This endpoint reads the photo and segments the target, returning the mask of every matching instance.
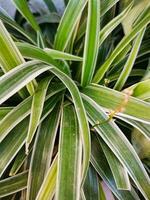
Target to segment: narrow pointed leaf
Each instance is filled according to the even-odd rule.
[[[26,32],[25,31],[22,27],[15,22],[5,11],[6,10],[3,10],[0,6],[0,19],[5,23],[11,26],[12,27],[16,30],[22,35],[29,41],[34,44],[36,44],[34,40],[30,34]]]
[[[140,46],[145,32],[145,29],[143,29],[139,34],[135,40],[132,50],[126,63],[123,69],[123,70],[120,75],[119,78],[116,83],[114,87],[114,89],[119,90],[121,90],[123,87],[128,78],[131,71],[135,62]]]
[[[13,164],[9,173],[9,176],[12,176],[16,175],[21,168],[24,163],[25,163],[26,159],[30,158],[27,156],[30,156],[30,154],[27,155],[25,152],[25,146],[23,146],[19,152],[18,152],[16,156]],[[32,148],[30,148],[29,153],[31,152]]]
[[[28,147],[32,140],[32,137],[33,139],[35,133],[41,117],[43,109],[45,99],[48,86],[50,82],[53,77],[52,76],[47,78],[46,78],[42,80],[39,84],[35,93],[33,96],[31,110],[31,114],[30,119],[28,132],[26,140],[26,151],[28,151]]]
[[[10,71],[6,74],[1,77],[0,78],[0,104],[1,104],[21,89],[32,80],[40,74],[49,69],[51,67],[46,66],[44,67],[43,65],[39,64],[41,62],[35,61],[31,62],[28,62],[24,63],[17,67],[16,67]],[[38,68],[38,72],[36,74],[35,72],[36,70],[34,69]],[[23,74],[22,72],[23,70]],[[40,65],[37,65],[38,64]]]
[[[83,86],[85,86],[91,82],[95,68],[97,59],[98,49],[98,45],[100,26],[100,1],[95,0],[91,0],[89,1],[88,2],[88,11],[87,26],[86,30],[85,43],[83,61],[82,71],[81,84]]]
[[[75,61],[81,61],[84,59],[78,56],[73,55],[68,53],[65,53],[60,51],[47,48],[45,48],[44,51],[54,59],[70,60]]]
[[[140,15],[146,7],[150,5],[149,0],[137,0],[139,1],[134,1],[134,5],[133,7],[126,18],[124,19],[122,23],[125,34],[128,34],[132,29],[134,24]],[[128,1],[122,1],[120,4],[120,8],[122,9],[127,6]]]
[[[83,88],[83,93],[87,95],[97,102],[100,105],[111,110],[114,110],[120,106],[124,100],[126,96],[124,93],[116,91],[106,87],[94,84],[90,86],[89,86],[84,89]],[[145,102],[133,97],[129,97],[128,103],[127,104],[123,113],[120,114],[127,116],[125,117],[129,118],[133,117],[136,120],[143,121],[141,122],[147,123],[145,122],[149,123],[150,121],[150,116],[149,112],[146,111],[149,110],[150,104],[150,103]]]
[[[115,155],[119,160],[126,168],[127,169],[129,174],[132,178],[146,199],[148,199],[150,195],[150,179],[142,163],[131,144],[116,124],[112,121],[108,121],[108,122],[95,126],[95,129],[99,134]],[[84,96],[86,109],[89,115],[90,122],[92,126],[96,124],[97,121],[102,122],[108,120],[108,117],[98,104],[97,104],[90,98],[86,96]]]
[[[29,172],[28,182],[27,193],[27,198],[32,200],[36,198],[38,192],[43,182],[45,175],[47,172],[49,168],[52,158],[53,149],[57,131],[59,123],[60,107],[59,103],[58,105],[57,103],[57,107],[55,107],[51,114],[45,119],[39,127],[38,130],[35,143],[33,149],[33,150]],[[37,174],[38,171],[38,176]]]
[[[25,120],[22,122],[13,129],[13,131],[11,131],[9,135],[5,138],[0,145],[0,178],[2,175],[9,165],[19,151],[21,149],[25,142],[25,138],[27,133],[28,120]]]
[[[101,3],[101,16],[102,16],[109,10],[118,2],[120,1],[118,0],[102,0]]]
[[[53,0],[44,0],[44,1],[48,8],[50,12],[54,12],[55,11],[56,12],[57,11],[53,2],[51,1]]]
[[[19,65],[23,63],[25,63],[24,59],[16,46],[8,32],[1,21],[0,19],[0,45],[1,43],[0,50],[1,48],[0,55],[0,65],[5,73]],[[31,95],[34,91],[34,87],[33,83],[30,83],[27,87]],[[21,91],[21,97],[23,94],[23,98],[25,95],[25,91]]]
[[[58,166],[57,165],[58,158],[57,160],[57,155],[56,155],[53,161],[53,162],[50,167],[47,173],[42,185],[36,198],[36,200],[52,200],[52,198],[53,198],[56,187],[56,183],[57,169]]]
[[[107,162],[106,158],[103,153],[101,148],[100,143],[97,136],[93,135],[95,136],[92,136],[92,149],[91,162],[93,166],[97,172],[102,178],[104,181],[108,186],[114,194],[119,200],[131,200],[135,199],[140,200],[140,199],[137,195],[133,189],[132,187],[131,190],[131,191],[118,190],[116,186],[114,178],[109,166]]]
[[[58,50],[64,51],[72,34],[75,27],[76,23],[78,20],[84,8],[87,1],[88,0],[70,0],[65,11],[64,15],[63,15],[61,20],[59,24],[59,25],[55,39],[54,48]]]
[[[15,176],[2,180],[0,180],[0,196],[1,198],[5,196],[7,196],[14,193],[18,192],[24,189],[26,189],[27,183],[28,172],[27,171],[25,172],[18,174]]]
[[[25,85],[39,75],[48,70],[52,70],[50,71],[55,74],[64,84],[68,89],[72,97],[73,101],[76,111],[80,129],[80,131],[82,139],[84,151],[83,150],[84,155],[83,164],[83,181],[84,179],[88,168],[90,156],[90,139],[89,128],[86,115],[81,96],[77,87],[73,81],[65,74],[58,69],[50,66],[44,65],[43,65],[39,62],[35,61],[31,62],[27,62],[27,63],[17,67],[1,77],[0,80],[0,103],[2,103],[15,93]]]
[[[100,199],[100,195],[99,186],[98,177],[96,172],[94,168],[92,168],[94,167],[90,165],[87,175],[86,180],[85,178],[84,188],[84,192],[86,200],[98,200]]]
[[[31,25],[34,30],[36,31],[40,31],[40,28],[34,17],[29,8],[28,5],[27,1],[25,0],[19,1],[21,0],[12,0],[12,1],[18,10],[25,18]]]
[[[102,140],[99,140],[104,153],[106,157],[111,170],[114,177],[117,188],[121,190],[121,189],[124,190],[130,190],[131,188],[130,182],[129,179],[126,168],[122,165],[118,159],[109,148]]]
[[[127,15],[129,12],[133,4],[132,2],[127,8],[123,10],[120,14],[113,19],[105,26],[104,27],[100,32],[99,35],[99,46],[100,46],[112,31],[118,26]]]
[[[75,111],[72,105],[66,105],[68,106],[64,106],[63,111],[61,122],[60,133],[60,140],[58,154],[58,170],[57,179],[56,196],[56,200],[63,200],[67,199],[78,200],[80,195],[81,175],[81,157],[82,151],[79,133],[78,123]]]
[[[140,131],[146,138],[150,140],[150,124],[147,124],[140,122],[130,119],[128,119],[124,117],[117,115],[116,117],[129,124]]]
[[[143,15],[143,19],[136,25],[128,35],[124,36],[124,37],[121,41],[116,47],[115,49],[104,63],[97,71],[94,77],[93,82],[97,83],[100,82],[100,81],[104,76],[106,72],[110,67],[114,60],[128,44],[135,38],[138,33],[139,32],[145,27],[149,24],[150,20],[150,7],[149,7],[145,10],[144,14],[146,15]]]
[[[31,112],[32,97],[30,97],[26,99],[8,113],[0,122],[0,142],[4,139],[11,130],[20,122],[28,116]],[[55,96],[54,97],[52,93],[51,95],[53,96],[51,99],[49,95],[50,100],[46,101],[44,105],[44,107],[40,121],[38,121],[37,125],[50,113],[56,104],[59,99],[57,95]]]
[[[67,74],[69,74],[68,69],[60,65],[47,53],[42,49],[36,46],[28,44],[29,43],[16,43],[18,48],[23,56],[24,57],[28,59],[34,59],[45,62],[46,63],[50,65],[52,65],[58,67],[59,69]]]

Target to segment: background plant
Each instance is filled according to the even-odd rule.
[[[35,5],[32,13],[28,0],[12,0],[17,9],[15,19],[11,18],[4,10],[0,8],[0,77],[0,177],[0,199],[16,199],[43,200],[54,198],[60,200],[83,199],[104,199],[115,198],[124,200],[141,199],[150,199],[149,159],[150,153],[149,147],[150,129],[150,65],[149,59],[150,49],[150,31],[149,27],[150,19],[150,4],[148,0],[135,1],[103,0],[75,0],[65,1],[66,7],[64,14],[60,17],[52,1],[44,0],[47,10]],[[106,187],[112,196],[107,198]],[[107,186],[104,187],[104,181]]]

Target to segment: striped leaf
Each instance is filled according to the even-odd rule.
[[[5,73],[19,65],[23,63],[25,63],[24,59],[19,51],[11,37],[1,21],[0,19],[0,41],[1,45],[0,58],[0,65],[3,70]],[[34,93],[34,87],[33,83],[30,83],[27,87],[31,95],[32,94]],[[20,95],[23,97],[26,96],[25,93],[25,91],[21,91]]]
[[[88,95],[90,97],[100,105],[111,110],[115,110],[115,109],[119,108],[123,101],[125,100],[126,96],[127,95],[122,92],[119,92],[106,87],[94,84],[90,86],[89,86],[82,90],[84,94]],[[129,97],[127,105],[126,105],[124,110],[122,114],[121,112],[120,114],[125,116],[128,118],[132,118],[136,120],[138,120],[145,123],[149,123],[150,121],[150,116],[147,116],[150,114],[146,111],[149,110],[150,104],[133,97]]]
[[[78,200],[80,196],[81,175],[81,157],[82,151],[80,138],[79,131],[78,123],[75,111],[72,105],[64,105],[63,110],[60,129],[60,140],[58,152],[58,170],[57,179],[56,196],[56,200],[60,200],[71,199]]]
[[[28,173],[27,171],[22,173],[16,175],[16,176],[11,177],[0,181],[0,196],[1,198],[9,195],[20,191],[24,189],[26,189],[27,183],[27,179]]]
[[[90,122],[93,126],[95,125],[97,121],[101,123],[102,124],[95,126],[95,129],[99,134],[115,155],[119,160],[126,168],[127,169],[129,174],[132,178],[146,199],[148,199],[150,195],[150,179],[142,163],[139,158],[134,149],[130,143],[121,131],[116,125],[113,121],[107,121],[106,123],[102,123],[103,122],[107,120],[108,120],[108,116],[105,113],[101,108],[101,107],[96,104],[93,100],[86,96],[84,96],[86,109],[88,113]]]
[[[52,158],[53,149],[57,131],[59,123],[60,107],[58,103],[57,106],[47,118],[43,121],[41,125],[39,126],[34,145],[33,150],[31,161],[31,164],[29,170],[28,182],[27,193],[27,198],[32,200],[36,198],[38,192],[43,182],[45,175],[46,175],[50,165]]]
[[[55,39],[54,48],[58,50],[64,51],[72,34],[75,27],[76,23],[78,20],[86,4],[87,0],[70,0],[65,11],[64,15],[63,15],[58,27],[57,32]]]
[[[84,188],[84,192],[85,198],[86,200],[90,200],[94,199],[95,200],[99,200],[100,198],[99,183],[97,174],[94,168],[90,165],[87,175],[86,180],[85,178]]]
[[[26,0],[21,0],[23,1],[17,0],[12,0],[12,1],[16,7],[19,11],[31,25],[34,30],[38,32],[40,31],[40,28],[35,19],[28,6],[28,4]]]
[[[48,70],[52,70],[50,71],[55,74],[64,84],[68,89],[72,97],[75,108],[77,115],[78,120],[83,144],[84,152],[83,150],[84,155],[83,166],[83,181],[86,175],[89,163],[90,155],[90,141],[89,128],[83,103],[78,89],[74,82],[65,74],[58,69],[46,65],[42,65],[40,62],[34,61],[32,61],[17,67],[9,72],[0,79],[0,103],[2,103],[14,94],[20,89],[26,85],[29,82],[39,75]],[[14,79],[15,76],[15,81]]]
[[[42,185],[36,198],[36,200],[52,200],[53,197],[55,192],[56,186],[56,180],[58,164],[57,165],[58,160],[58,156],[56,155],[47,173]]]
[[[112,20],[105,26],[103,28],[100,32],[99,35],[99,46],[103,43],[110,33],[118,26],[127,15],[129,12],[133,4],[132,2],[128,7],[124,9],[121,13]]]
[[[140,46],[142,42],[143,37],[145,32],[145,29],[143,29],[139,34],[135,40],[132,50],[126,63],[123,69],[123,70],[120,75],[119,78],[116,83],[114,87],[117,90],[121,90],[123,87],[128,78],[129,75],[132,69],[136,59]]]
[[[94,77],[93,82],[97,83],[100,82],[100,81],[104,76],[106,72],[110,67],[114,60],[129,43],[135,38],[138,33],[139,32],[145,27],[149,24],[150,20],[150,8],[148,7],[145,11],[143,15],[143,17],[141,21],[136,25],[128,35],[124,36],[124,37],[112,53],[104,63],[97,71]]]
[[[39,123],[42,113],[44,105],[44,103],[48,86],[50,82],[53,77],[53,76],[46,78],[42,80],[39,84],[35,93],[33,96],[32,104],[31,109],[31,114],[30,118],[29,127],[26,140],[26,152],[28,152],[28,148],[33,138]]]
[[[132,187],[131,190],[132,191],[119,190],[117,189],[113,175],[107,162],[106,157],[105,157],[101,148],[100,142],[99,141],[99,137],[94,135],[92,135],[92,149],[91,162],[93,166],[97,172],[102,178],[114,194],[119,200],[131,200],[135,199],[140,200],[140,199],[133,189]],[[99,156],[100,155],[102,156]]]
[[[131,188],[131,187],[129,179],[126,168],[123,166],[113,153],[109,148],[103,141],[99,139],[102,149],[105,155],[111,170],[114,178],[115,180],[116,185],[119,190],[130,190]]]
[[[95,0],[92,0],[88,1],[88,13],[87,24],[85,40],[84,52],[83,61],[82,72],[81,81],[81,85],[84,86],[85,86],[91,82],[95,68],[97,59],[98,49],[98,45],[100,26],[100,1]]]
[[[17,125],[10,133],[5,139],[5,140],[2,141],[0,145],[0,177],[1,177],[11,162],[15,157],[16,155],[22,147],[24,145],[27,132],[27,130],[28,120],[24,120],[24,121]]]

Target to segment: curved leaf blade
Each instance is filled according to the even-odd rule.
[[[142,163],[139,158],[134,149],[130,143],[125,136],[118,127],[113,121],[109,121],[96,126],[95,125],[95,129],[105,142],[111,149],[115,155],[123,165],[124,166],[125,166],[128,171],[128,172],[146,199],[148,199],[150,195],[150,179]],[[84,100],[85,98],[85,103],[86,109],[88,113],[90,122],[92,126],[96,124],[97,120],[99,122],[103,122],[109,119],[108,118],[108,117],[98,104],[97,104],[90,98],[86,96],[83,96]]]

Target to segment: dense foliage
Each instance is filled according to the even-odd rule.
[[[47,200],[53,199],[60,200],[103,200],[108,199],[131,200],[150,199],[150,180],[149,176],[150,170],[150,62],[149,58],[150,52],[150,0],[75,0],[65,1],[66,9],[61,17],[51,0],[42,0],[46,7],[40,7],[40,3],[30,5],[30,1],[24,0],[12,0],[17,9],[14,20],[0,7],[0,116],[0,196],[2,200],[8,199]]]

